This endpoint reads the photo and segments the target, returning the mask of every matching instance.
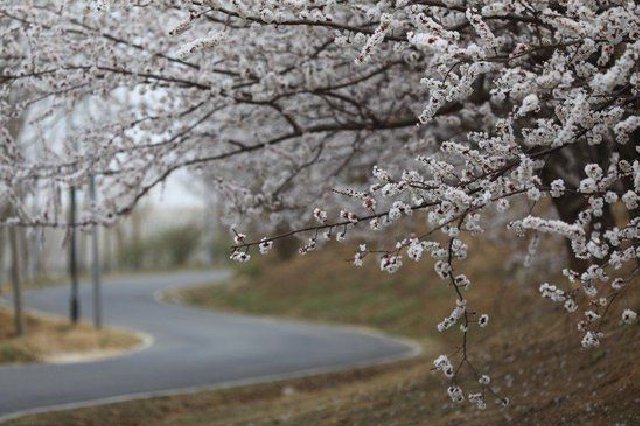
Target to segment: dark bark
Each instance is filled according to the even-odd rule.
[[[572,186],[577,186],[579,182],[584,176],[584,165],[591,163],[600,165],[606,173],[610,160],[609,145],[603,144],[596,146],[585,146],[581,144],[565,148],[548,159],[541,175],[545,185],[549,186],[552,181],[559,178],[564,180]],[[561,221],[573,224],[578,218],[580,211],[587,207],[587,197],[583,194],[568,192],[561,197],[553,198],[553,204]],[[591,262],[587,259],[576,258],[569,239],[565,239],[565,245],[570,268],[577,272],[584,272]],[[600,223],[603,229],[612,229],[615,225],[616,221],[611,209],[605,203],[602,217],[594,218],[593,224]],[[588,237],[594,228],[592,224],[587,231]]]

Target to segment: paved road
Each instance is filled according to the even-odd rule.
[[[132,329],[153,335],[154,344],[143,350],[103,361],[71,364],[49,364],[0,367],[0,419],[20,411],[56,408],[92,401],[101,402],[121,397],[146,394],[157,394],[227,383],[260,381],[273,375],[302,374],[311,370],[345,367],[360,363],[408,355],[414,348],[397,341],[346,329],[266,320],[247,316],[217,313],[158,302],[153,295],[166,289],[218,281],[225,277],[225,272],[188,272],[159,276],[142,276],[110,280],[103,288],[106,324]],[[68,306],[68,286],[26,292],[25,298],[28,306],[44,312],[65,314]],[[90,319],[90,286],[81,285],[82,315]]]

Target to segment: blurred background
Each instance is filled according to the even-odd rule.
[[[229,239],[226,232],[221,236],[219,221],[220,208],[214,195],[207,194],[192,183],[186,173],[179,173],[170,178],[163,187],[157,187],[131,214],[110,227],[99,227],[98,233],[100,268],[104,274],[123,272],[164,271],[210,267],[227,255]],[[22,280],[26,286],[40,286],[68,279],[68,244],[65,245],[66,231],[58,229],[41,229],[20,228],[18,232],[22,260],[20,264]],[[77,233],[77,252],[78,271],[81,277],[88,276],[91,270],[91,232],[86,229]],[[8,228],[0,228],[0,281],[6,286],[11,279],[11,246]],[[78,204],[90,202],[86,190],[78,189],[77,200]],[[64,211],[68,208],[68,194],[59,194]]]

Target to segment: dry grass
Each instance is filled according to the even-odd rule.
[[[0,363],[27,362],[36,362],[54,360],[72,356],[85,356],[91,354],[98,354],[129,349],[141,344],[139,336],[123,331],[111,329],[96,330],[87,325],[83,324],[72,326],[65,321],[51,317],[27,315],[26,320],[27,335],[19,337],[14,335],[12,313],[5,309],[0,309]]]

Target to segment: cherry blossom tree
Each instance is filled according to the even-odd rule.
[[[632,307],[614,304],[637,284],[640,226],[638,211],[640,164],[638,160],[640,9],[634,1],[422,0],[353,1],[347,0],[159,0],[115,1],[9,0],[0,5],[2,28],[0,50],[0,99],[29,89],[17,108],[34,130],[26,146],[39,149],[21,150],[4,128],[13,113],[1,108],[0,199],[13,205],[17,214],[4,222],[9,225],[70,228],[98,222],[108,224],[131,211],[137,201],[177,169],[188,168],[213,183],[228,199],[228,216],[243,224],[259,220],[267,237],[249,238],[236,227],[231,259],[249,261],[253,249],[264,254],[285,238],[302,237],[302,255],[333,238],[342,241],[356,234],[366,239],[354,254],[354,265],[376,260],[383,271],[396,272],[406,258],[416,262],[432,255],[438,276],[449,285],[455,298],[451,313],[436,326],[440,332],[459,327],[463,338],[455,359],[442,355],[433,364],[450,380],[449,397],[484,408],[493,389],[488,376],[480,375],[468,359],[467,340],[476,327],[490,327],[490,316],[467,305],[465,294],[473,279],[463,274],[469,238],[483,238],[496,215],[503,217],[512,236],[531,238],[530,257],[544,235],[555,235],[567,242],[566,281],[540,284],[540,294],[577,316],[582,346],[599,346],[604,318],[616,312],[624,325],[637,319]],[[71,224],[54,214],[54,196],[35,214],[22,207],[15,188],[26,185],[53,194],[59,187],[84,185],[92,173],[99,177],[100,204],[82,213],[80,222]],[[109,116],[97,112],[56,139],[50,129],[86,101],[109,107]],[[383,231],[407,217],[422,217],[430,230],[390,242]],[[461,389],[461,374],[474,378],[477,389]],[[284,222],[288,230],[273,234],[268,230]],[[435,235],[445,235],[444,245]]]

